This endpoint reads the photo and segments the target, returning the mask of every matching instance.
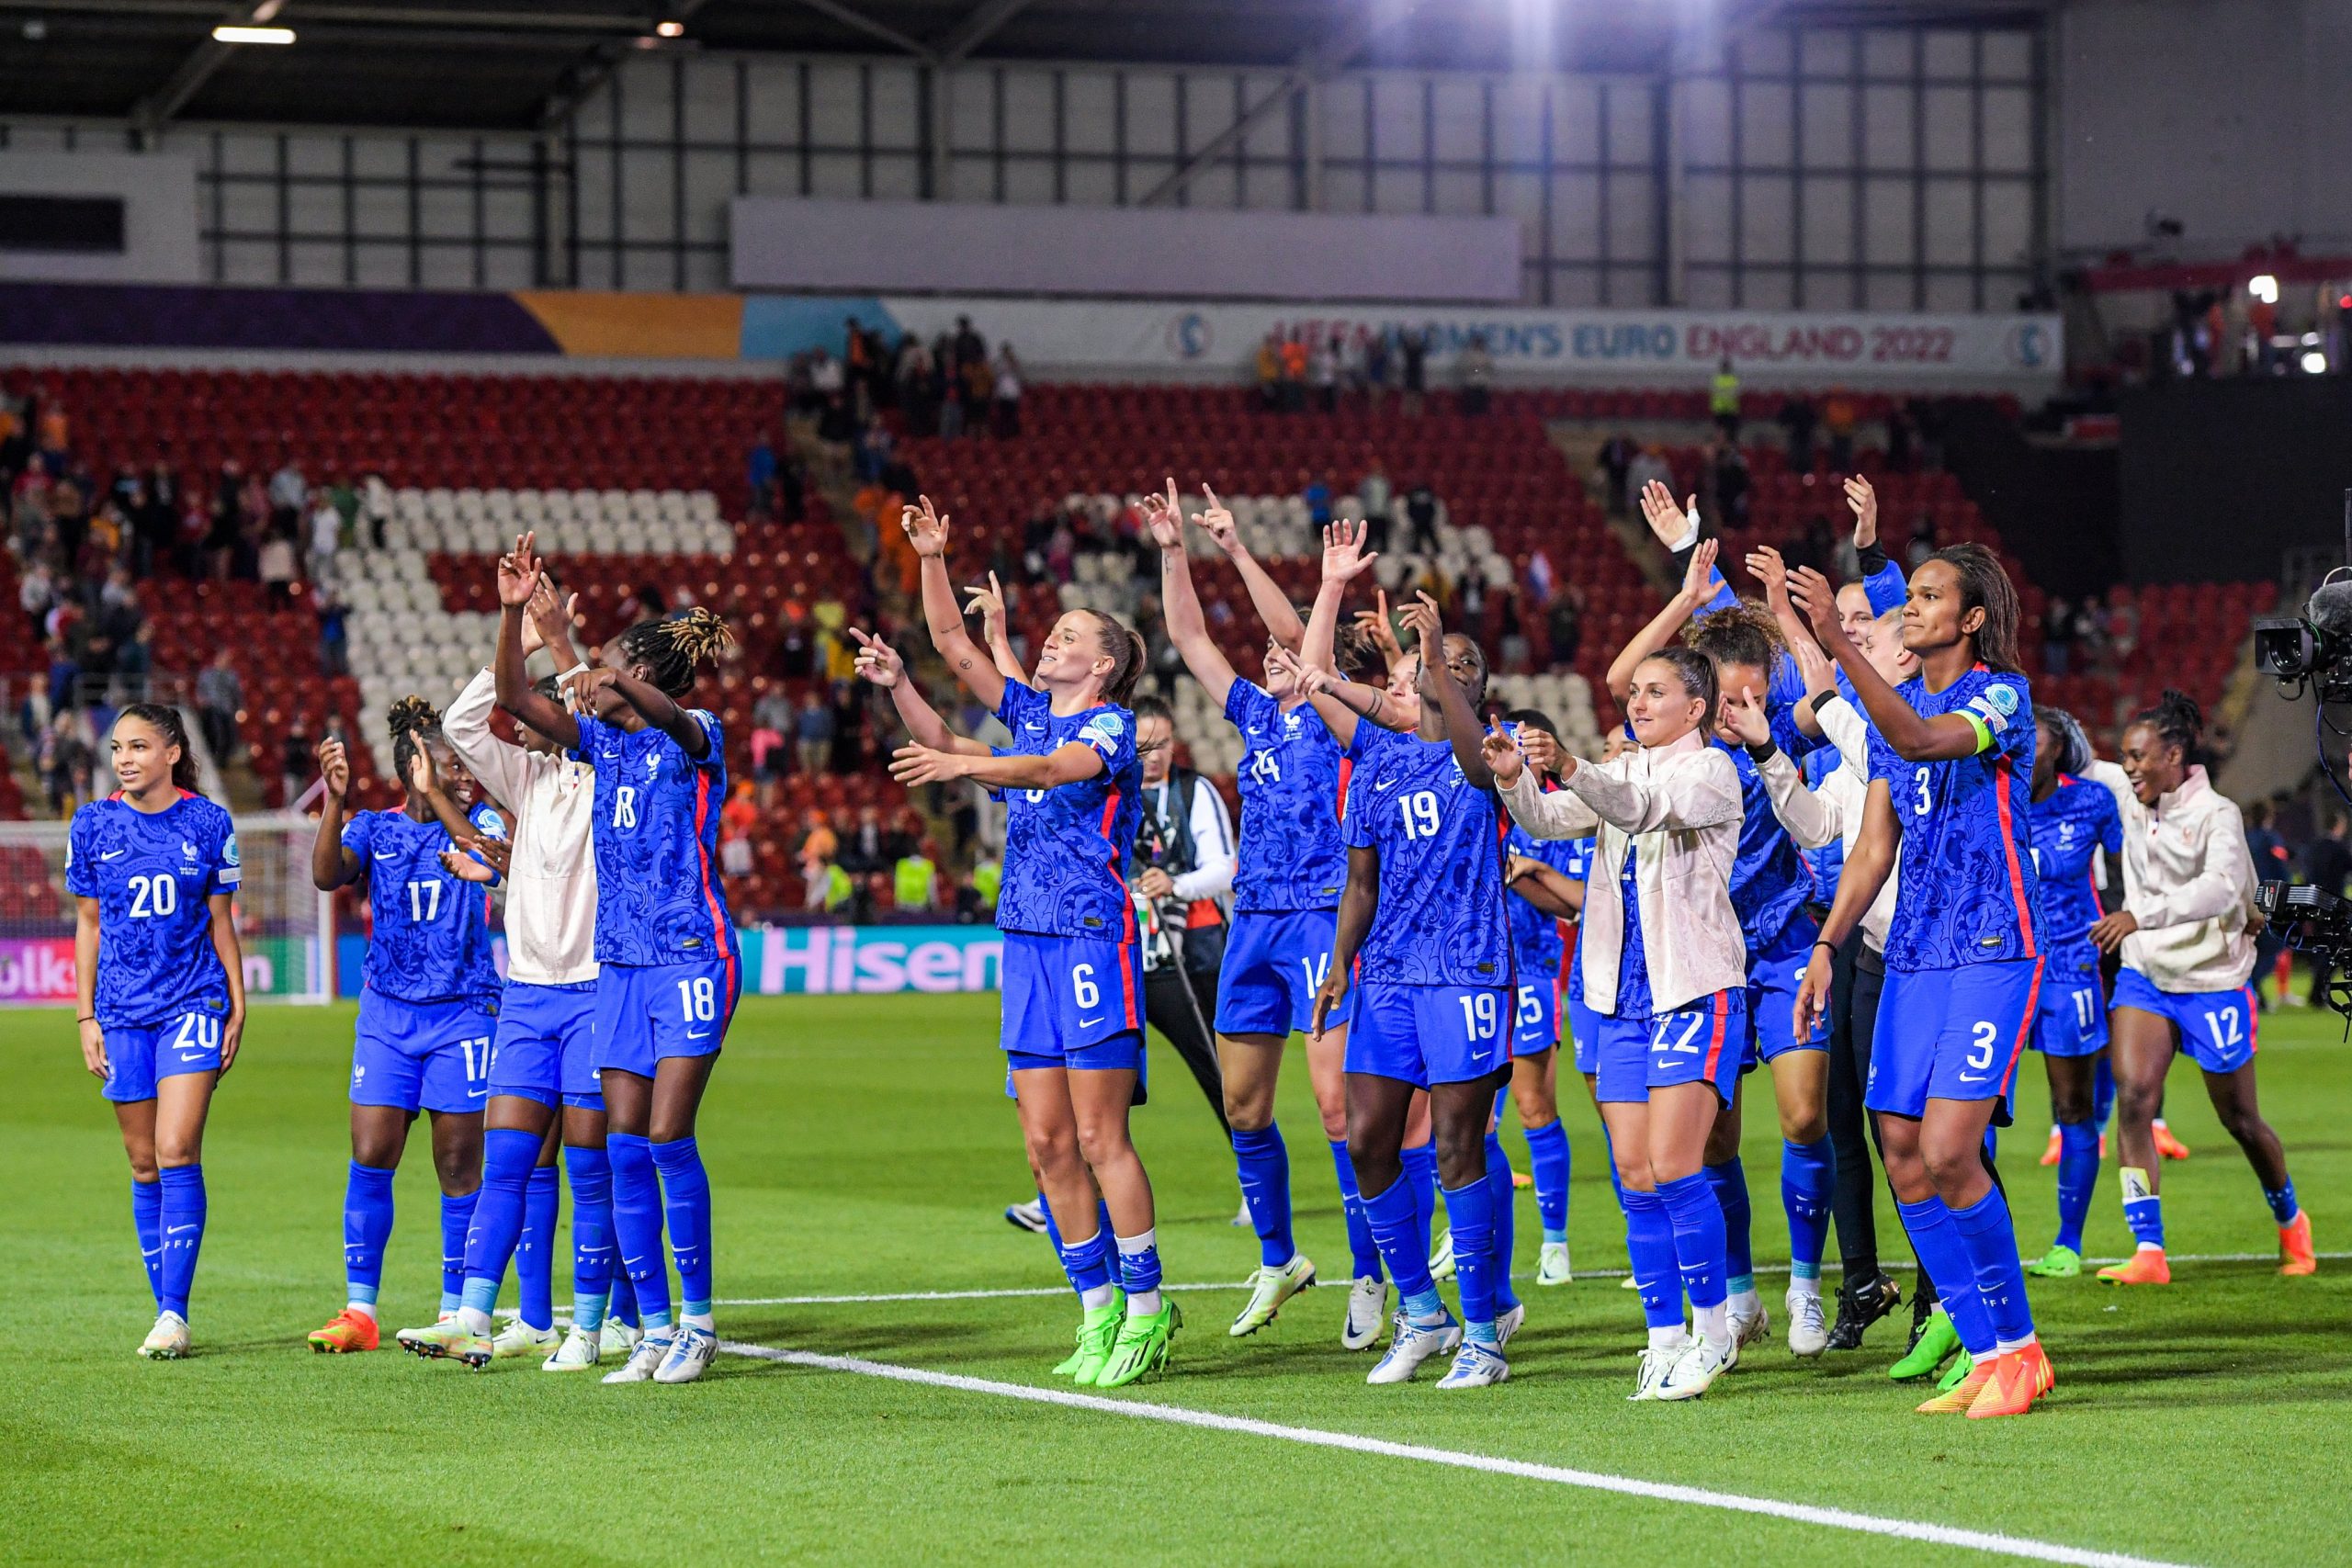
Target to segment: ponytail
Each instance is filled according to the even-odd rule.
[[[2201,761],[2202,714],[2199,704],[2177,689],[2166,688],[2156,704],[2136,715],[2132,723],[2148,725],[2164,742],[2178,749],[2184,769]]]
[[[674,700],[691,692],[698,668],[706,662],[716,664],[720,656],[734,646],[734,637],[723,619],[713,611],[697,605],[628,627],[617,639],[621,654],[629,664],[646,666],[651,684]]]
[[[408,787],[412,762],[422,746],[440,737],[441,714],[423,696],[412,694],[397,700],[388,712],[387,723],[393,748],[393,761],[398,784],[404,790]]]
[[[1114,616],[1096,609],[1089,612],[1097,620],[1102,651],[1114,660],[1113,669],[1103,681],[1101,699],[1111,705],[1129,707],[1146,662],[1146,647],[1140,636]]]

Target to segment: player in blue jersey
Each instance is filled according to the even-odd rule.
[[[346,1305],[308,1339],[314,1351],[336,1353],[373,1350],[379,1341],[377,1304],[384,1252],[394,1221],[392,1181],[418,1111],[431,1114],[432,1153],[442,1195],[442,1315],[454,1314],[460,1302],[466,1235],[477,1202],[481,1174],[482,1120],[500,983],[492,960],[486,894],[458,877],[441,859],[454,840],[411,777],[417,753],[431,749],[436,775],[463,807],[478,833],[503,836],[503,819],[472,797],[472,783],[439,732],[440,716],[422,696],[395,702],[388,716],[396,773],[409,783],[402,808],[345,814],[351,769],[342,742],[330,738],[318,748],[325,794],[311,860],[314,885],[325,893],[365,879],[371,918],[350,1081],[352,1153],[345,1204]]]
[[[2095,759],[2088,741],[2075,719],[2063,709],[2041,706],[2034,711],[2038,730],[2030,807],[2033,859],[2039,874],[2047,957],[2030,1043],[2043,1056],[2062,1148],[2057,1173],[2058,1229],[2051,1249],[2027,1268],[2036,1277],[2072,1278],[2080,1274],[2083,1228],[2098,1178],[2101,1138],[2096,1117],[2097,1077],[2108,1050],[2108,1010],[2098,951],[2089,936],[2102,914],[2097,869],[2099,852],[2122,853],[2122,824],[2113,796],[2104,784],[2081,777]]]
[[[1826,1112],[1829,1066],[1827,1032],[1792,1032],[1793,1001],[1817,929],[1805,908],[1813,885],[1797,846],[1774,815],[1755,759],[1731,725],[1731,705],[1724,704],[1710,741],[1731,760],[1741,784],[1743,816],[1731,888],[1744,939],[1748,978],[1742,1071],[1770,1067],[1782,1138],[1781,1190],[1790,1239],[1791,1274],[1785,1297],[1790,1350],[1803,1358],[1822,1354],[1829,1335],[1818,1283],[1837,1181]],[[1613,661],[1608,680],[1620,699],[1642,661],[1677,635],[1713,663],[1723,694],[1755,694],[1770,724],[1772,742],[1792,758],[1802,758],[1815,743],[1800,729],[1802,679],[1793,697],[1780,694],[1775,673],[1792,667],[1776,615],[1763,604],[1736,600],[1694,551],[1681,590]],[[1769,1316],[1755,1288],[1750,1236],[1750,1202],[1740,1153],[1741,1107],[1736,1091],[1733,1107],[1717,1121],[1708,1151],[1707,1172],[1725,1215],[1730,1317],[1736,1339],[1745,1348],[1769,1332]],[[1645,513],[1660,535],[1679,532],[1683,513],[1662,485],[1653,482],[1641,496]],[[1767,574],[1768,588],[1778,596],[1779,577]]]
[[[1512,1028],[1510,1091],[1529,1149],[1531,1174],[1541,1229],[1536,1283],[1545,1287],[1563,1285],[1572,1278],[1567,1236],[1569,1145],[1557,1107],[1557,1045],[1568,1035],[1563,923],[1578,919],[1591,846],[1590,839],[1537,840],[1513,823],[1505,840],[1507,906],[1518,985]],[[1527,708],[1505,716],[1513,735],[1535,729],[1557,741],[1557,731],[1547,714]],[[1490,1166],[1503,1158],[1498,1134],[1489,1131],[1487,1155]],[[1509,1225],[1508,1213],[1498,1215],[1498,1224]]]
[[[594,770],[593,843],[596,871],[594,1060],[605,1104],[616,1242],[641,1315],[645,1335],[608,1383],[695,1382],[716,1356],[710,1186],[696,1138],[696,1116],[741,991],[740,949],[719,874],[717,829],[727,784],[724,737],[714,715],[684,705],[703,663],[714,663],[733,639],[721,617],[699,606],[636,624],[604,647],[599,670],[575,672],[568,707],[533,688],[525,671],[522,623],[544,576],[529,533],[498,564],[501,627],[493,669],[498,705]],[[675,1260],[682,1299],[673,1316],[666,1263]]]
[[[1420,663],[1419,729],[1375,747],[1354,766],[1343,829],[1350,862],[1330,967],[1314,999],[1313,1026],[1319,1032],[1343,998],[1351,1003],[1346,1062],[1351,1154],[1376,1243],[1401,1297],[1389,1350],[1366,1381],[1382,1384],[1406,1382],[1431,1354],[1457,1350],[1440,1389],[1487,1387],[1509,1377],[1502,1348],[1523,1318],[1498,1253],[1495,1185],[1485,1145],[1496,1093],[1507,1080],[1515,987],[1502,876],[1504,828],[1475,711],[1487,682],[1484,654],[1467,637],[1442,637],[1436,604],[1424,593],[1404,615],[1424,657]],[[1418,1206],[1400,1158],[1415,1089],[1428,1093],[1462,1312],[1459,1323],[1444,1308],[1419,1246]],[[1310,659],[1327,654],[1339,603],[1329,564],[1305,644]],[[1317,664],[1317,679],[1332,682],[1328,664]]]
[[[1800,1028],[1827,1015],[1833,949],[1854,929],[1902,853],[1867,1097],[1905,1225],[1971,1360],[1964,1378],[1919,1409],[1985,1418],[2025,1414],[2055,1382],[2049,1360],[2036,1337],[2008,1206],[1983,1159],[1987,1125],[2006,1122],[2017,1062],[2036,1013],[2046,957],[2027,797],[2037,745],[2029,686],[2017,662],[2018,595],[1996,557],[1979,545],[1962,544],[1935,552],[1912,573],[1902,640],[1920,660],[1920,674],[1899,689],[1886,683],[1840,626],[1830,584],[1810,567],[1792,575],[1791,592],[1852,684],[1872,726],[1864,818],[1796,1002]]]
[[[1730,891],[1740,830],[1741,794],[1733,763],[1711,744],[1718,699],[1713,663],[1690,649],[1662,648],[1638,665],[1625,699],[1635,748],[1611,764],[1584,763],[1538,734],[1491,738],[1487,747],[1512,818],[1536,837],[1564,838],[1597,830],[1596,866],[1613,866],[1618,897],[1586,899],[1579,962],[1598,1023],[1597,1093],[1620,1179],[1631,1256],[1650,1331],[1632,1398],[1676,1401],[1701,1396],[1739,1357],[1726,1303],[1724,1213],[1702,1167],[1710,1133],[1731,1099],[1741,1062],[1747,998],[1745,952]],[[1548,768],[1566,787],[1545,795],[1533,779]],[[1696,1334],[1684,1337],[1681,1302],[1689,1294]]]
[[[189,1300],[208,1215],[201,1139],[215,1086],[235,1061],[244,1020],[244,987],[232,901],[242,876],[236,835],[228,811],[198,793],[197,767],[177,709],[139,702],[123,707],[111,731],[110,754],[119,790],[77,809],[69,830],[64,880],[76,903],[75,974],[80,1043],[85,1063],[112,1104],[131,1168],[134,1224],[158,1317],[138,1352],[149,1359],[175,1359],[190,1352]]]
[[[887,689],[914,740],[893,757],[892,776],[910,786],[966,777],[1002,795],[1009,811],[997,922],[1003,934],[1001,1039],[1026,1145],[1063,1265],[1084,1312],[1073,1354],[1056,1369],[1081,1385],[1115,1389],[1164,1368],[1181,1315],[1162,1286],[1152,1187],[1127,1125],[1143,1064],[1142,965],[1136,916],[1125,873],[1140,822],[1142,777],[1130,699],[1145,661],[1141,638],[1113,616],[1091,609],[1063,614],[1042,642],[1029,684],[1008,679],[967,632],[944,561],[950,523],[925,499],[900,520],[919,558],[923,605],[933,642],[967,689],[994,708],[1012,742],[1001,750],[950,732],[884,641],[859,632],[861,674]]]
[[[1348,874],[1339,824],[1342,749],[1299,686],[1293,665],[1269,660],[1263,686],[1241,679],[1210,636],[1192,579],[1175,483],[1170,480],[1167,496],[1148,502],[1145,521],[1160,555],[1163,609],[1170,637],[1192,673],[1243,739],[1236,773],[1242,805],[1230,935],[1219,974],[1215,1022],[1225,1106],[1240,1182],[1262,1254],[1247,1300],[1227,1332],[1238,1338],[1266,1326],[1292,1296],[1316,1283],[1316,1269],[1294,1239],[1288,1154],[1273,1113],[1277,1079],[1288,1035],[1305,1029],[1332,951],[1338,901]],[[1343,1027],[1307,1036],[1308,1075],[1335,1164],[1346,1164]],[[1386,1294],[1375,1264],[1367,1273],[1359,1260],[1352,1294],[1377,1294],[1369,1315],[1376,1325]],[[1213,536],[1231,529],[1230,518],[1209,491],[1210,511],[1194,521]],[[1284,599],[1289,624],[1268,626],[1274,643],[1305,632]]]

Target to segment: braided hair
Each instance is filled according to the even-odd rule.
[[[413,760],[424,745],[441,739],[442,716],[424,697],[413,694],[396,700],[388,712],[387,722],[393,747],[394,771],[402,788],[407,786]]]
[[[692,691],[697,669],[705,662],[714,662],[734,644],[734,637],[723,619],[707,607],[694,606],[632,626],[616,639],[617,648],[628,665],[646,668],[650,683],[674,700]]]
[[[2155,704],[2134,716],[2133,725],[2147,725],[2164,743],[2178,750],[2183,769],[2201,761],[2202,714],[2199,706],[2192,698],[2176,689],[2166,688]]]
[[[2081,775],[2095,759],[2095,752],[2080,723],[2068,710],[2052,705],[2037,705],[2033,711],[2037,723],[2049,730],[2057,742],[2052,761],[2058,773],[2069,775]]]
[[[178,748],[179,755],[172,766],[171,782],[176,789],[191,794],[198,793],[199,773],[183,719],[176,707],[149,702],[128,703],[119,712],[117,719],[135,719],[156,729],[167,746]]]
[[[1962,617],[1969,610],[1983,609],[1984,620],[1972,636],[1976,658],[1995,672],[2016,675],[2024,673],[2018,652],[2018,631],[2022,611],[2015,587],[1995,554],[1982,544],[1964,542],[1938,549],[1928,558],[1951,567],[1961,581]]]

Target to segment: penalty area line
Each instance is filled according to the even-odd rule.
[[[738,1341],[721,1341],[720,1348],[729,1354],[781,1364],[1008,1398],[1122,1417],[1226,1432],[1385,1458],[1404,1460],[1663,1502],[1762,1516],[1825,1528],[2082,1568],[2177,1568],[2157,1560],[1983,1531],[1510,1459],[1146,1402],[1133,1402],[852,1358],[786,1349]]]

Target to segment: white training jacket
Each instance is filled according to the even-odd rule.
[[[1723,989],[1746,985],[1746,947],[1728,892],[1744,812],[1739,777],[1731,758],[1696,731],[1662,748],[1631,750],[1610,762],[1580,761],[1561,790],[1545,794],[1526,767],[1502,795],[1514,820],[1534,838],[1566,839],[1598,833],[1582,917],[1581,963],[1587,1003],[1596,1013],[1614,1015],[1624,939],[1623,900],[1617,885],[1629,843],[1633,846],[1640,932],[1655,1011],[1663,1015]]]
[[[2182,784],[2151,807],[2142,805],[2122,768],[2108,761],[2093,761],[2085,776],[2107,786],[2116,798],[2123,825],[2124,908],[2135,917],[2139,929],[2122,942],[2121,960],[2167,994],[2233,990],[2247,984],[2256,962],[2256,874],[2238,807],[2212,788],[2204,766],[2191,765]]]
[[[508,980],[530,985],[566,985],[594,980],[600,972],[594,952],[596,875],[593,847],[594,770],[553,753],[537,754],[495,738],[488,724],[496,700],[494,673],[486,668],[476,674],[444,714],[443,731],[460,760],[511,819],[513,849],[507,879]]]
[[[1828,773],[1817,788],[1808,788],[1795,761],[1779,751],[1758,769],[1777,818],[1801,848],[1811,851],[1838,840],[1849,856],[1852,853],[1862,825],[1869,790],[1869,721],[1843,696],[1833,696],[1815,710],[1824,733],[1838,748],[1841,764]],[[1882,954],[1895,901],[1899,876],[1900,845],[1883,885],[1860,920],[1866,948]]]

